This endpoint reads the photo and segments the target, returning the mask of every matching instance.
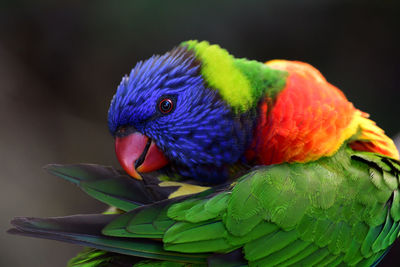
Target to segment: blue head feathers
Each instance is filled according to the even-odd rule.
[[[207,84],[200,73],[201,64],[192,53],[181,46],[161,56],[154,56],[143,62],[139,62],[131,72],[129,77],[125,76],[122,80],[112,100],[108,115],[108,123],[110,132],[114,135],[120,127],[131,127],[152,139],[174,166],[182,175],[206,182],[219,182],[227,178],[228,166],[238,161],[244,152],[251,130],[243,125],[243,120],[233,113],[229,106],[222,100],[217,91],[207,88]],[[170,103],[164,103],[166,98]]]

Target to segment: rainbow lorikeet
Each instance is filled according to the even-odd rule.
[[[399,191],[400,165],[398,152],[391,139],[364,113],[355,108],[338,88],[332,85],[313,67],[305,63],[275,59],[266,63],[236,58],[220,47],[206,42],[187,41],[163,55],[153,57],[136,65],[129,75],[124,77],[111,103],[108,116],[109,129],[115,140],[117,158],[126,172],[96,165],[48,165],[47,170],[80,186],[86,193],[118,209],[112,213],[49,218],[16,218],[11,223],[16,227],[9,232],[70,242],[91,247],[70,261],[71,266],[101,266],[109,264],[124,266],[297,266],[376,265],[383,257],[400,233],[400,198]]]

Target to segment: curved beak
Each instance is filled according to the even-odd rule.
[[[137,179],[141,180],[140,172],[149,172],[157,170],[165,166],[168,162],[168,160],[161,151],[151,139],[144,135],[135,131],[134,133],[121,137],[116,137],[115,144],[115,149],[118,160],[121,165],[126,172],[133,177]]]

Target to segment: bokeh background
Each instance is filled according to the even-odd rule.
[[[67,1],[2,1],[0,5],[0,199],[1,206],[0,225],[0,266],[64,266],[68,259],[81,249],[76,246],[51,241],[6,235],[10,219],[15,216],[59,216],[80,213],[101,212],[105,207],[69,183],[46,174],[40,167],[48,163],[70,163],[87,162],[118,166],[113,153],[113,141],[107,131],[106,118],[109,102],[122,76],[130,71],[137,61],[148,58],[154,53],[163,53],[187,39],[209,40],[226,48],[234,55],[262,61],[277,58],[306,61],[318,68],[330,82],[339,87],[357,107],[370,113],[372,118],[392,137],[400,131],[399,109],[400,93],[400,1],[354,1],[332,0],[272,1],[161,1]],[[382,265],[389,266],[400,259],[400,247],[396,245]]]

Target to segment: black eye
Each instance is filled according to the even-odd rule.
[[[170,113],[174,108],[174,101],[172,99],[168,98],[164,98],[160,100],[158,104],[158,108],[161,113],[166,114]]]

